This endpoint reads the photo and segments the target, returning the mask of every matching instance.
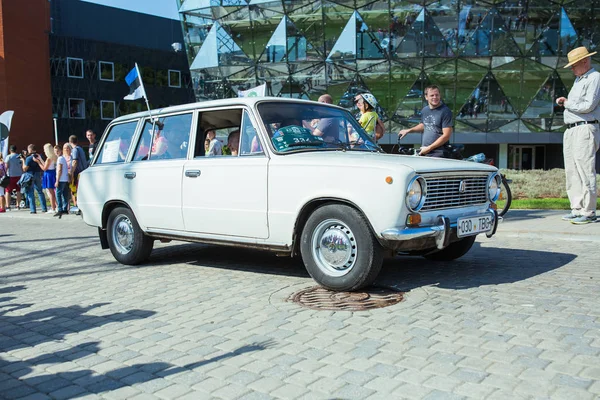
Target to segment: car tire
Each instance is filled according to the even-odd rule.
[[[133,213],[129,208],[121,207],[116,207],[109,215],[107,227],[107,232],[109,247],[115,259],[119,262],[126,265],[135,265],[147,260],[153,248],[154,240],[148,236],[141,230]]]
[[[367,286],[373,283],[380,271],[383,260],[383,249],[373,234],[365,217],[355,209],[346,205],[330,204],[316,209],[309,217],[302,231],[300,249],[303,261],[308,272],[315,281],[325,288],[338,291],[353,291]]]
[[[423,256],[427,259],[437,261],[451,261],[459,258],[466,254],[471,248],[475,242],[476,236],[474,235],[459,240],[459,241],[452,243],[445,248],[437,252],[425,255]]]

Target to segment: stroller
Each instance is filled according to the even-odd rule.
[[[12,208],[20,207],[21,209],[28,208],[29,206],[27,199],[27,197],[25,193],[21,193],[21,199],[20,204],[17,204],[17,189],[13,189],[13,190],[10,194],[10,202],[11,203],[6,206]]]

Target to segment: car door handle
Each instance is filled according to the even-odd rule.
[[[185,172],[185,176],[195,178],[200,176],[201,175],[201,171],[199,170],[186,170]]]
[[[124,177],[128,179],[134,179],[136,177],[136,173],[134,172],[128,172],[124,174]]]

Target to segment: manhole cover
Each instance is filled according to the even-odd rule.
[[[313,287],[301,290],[291,295],[288,300],[312,309],[323,310],[352,311],[359,311],[385,307],[396,304],[402,301],[404,293],[385,288],[372,288],[359,292],[335,292],[318,286]]]

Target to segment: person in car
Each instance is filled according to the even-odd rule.
[[[336,118],[322,118],[316,121],[316,125],[312,131],[312,135],[322,137],[325,142],[330,142],[339,141],[339,120]],[[319,97],[318,102],[328,104],[333,104],[333,99],[329,94],[325,94]]]
[[[238,156],[239,149],[240,135],[240,131],[239,129],[231,132],[228,137],[228,141],[227,146],[231,152],[232,157],[233,156]]]
[[[215,156],[221,156],[222,154],[222,143],[217,139],[216,138],[216,132],[214,128],[211,128],[206,131],[206,138],[210,140],[210,145],[208,150],[206,154],[206,156],[210,157]]]
[[[159,157],[165,154],[168,149],[168,140],[164,137],[163,132],[164,125],[161,121],[156,121],[155,125],[154,138],[152,147],[151,152],[151,157]]]

